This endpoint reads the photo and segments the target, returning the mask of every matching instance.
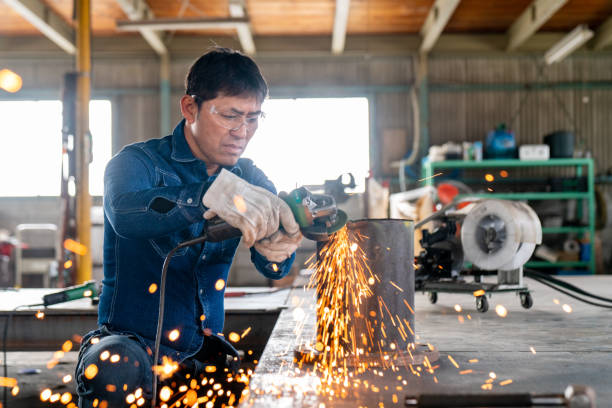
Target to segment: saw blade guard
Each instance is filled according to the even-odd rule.
[[[335,201],[332,196],[323,194],[314,194],[304,187],[300,187],[288,193],[282,191],[279,195],[289,206],[299,226],[304,237],[316,241],[327,241],[331,235],[339,230],[346,225],[348,218],[347,214],[343,211],[338,209]]]

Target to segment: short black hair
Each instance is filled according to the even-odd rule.
[[[257,65],[251,58],[234,49],[215,47],[194,62],[190,68],[185,80],[185,94],[196,96],[196,101],[199,109],[204,101],[214,99],[221,93],[228,96],[251,95],[257,97],[259,101],[263,101],[268,93],[268,86]]]

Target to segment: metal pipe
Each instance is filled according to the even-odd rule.
[[[77,240],[87,248],[87,252],[77,257],[77,272],[75,284],[82,283],[92,279],[91,240],[91,198],[89,192],[89,164],[91,160],[91,139],[89,131],[89,115],[91,60],[91,19],[90,0],[78,0],[77,5],[77,15],[78,19],[77,32],[77,54],[76,63],[78,75],[77,88],[77,127],[76,138],[77,160]]]
[[[409,221],[389,219],[368,219],[348,223],[347,227],[350,234],[359,234],[365,238],[359,245],[367,257],[367,263],[375,278],[371,285],[372,295],[364,300],[357,311],[360,318],[353,319],[352,323],[356,339],[368,339],[367,353],[383,353],[399,351],[405,352],[414,348],[414,286],[413,249],[413,223]],[[399,326],[404,327],[400,331]]]

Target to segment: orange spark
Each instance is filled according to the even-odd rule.
[[[169,400],[172,394],[173,393],[171,388],[167,386],[165,386],[160,390],[159,397],[160,395],[160,400],[165,402]]]
[[[158,287],[156,283],[151,283],[151,284],[148,289],[148,292],[152,294],[156,292]]]
[[[458,373],[461,375],[463,375],[472,373],[474,371],[471,369],[466,369],[468,370],[463,370]]]
[[[179,330],[177,329],[173,329],[168,335],[169,340],[171,341],[175,341],[179,338],[180,334]]]
[[[247,210],[247,206],[245,201],[243,197],[239,195],[236,195],[233,197],[233,201],[236,208],[240,213],[245,213]]]
[[[473,292],[473,296],[477,297],[485,295],[486,292],[484,290],[480,289],[481,290],[477,290]]]
[[[240,339],[241,338],[239,334],[235,332],[230,332],[232,333],[229,333],[228,337],[231,342],[238,342]]]
[[[429,177],[424,178],[417,180],[419,182],[434,178],[435,177],[439,177],[437,176],[443,175],[443,172],[439,172],[441,173],[437,173]]]
[[[64,352],[68,352],[73,349],[73,345],[72,341],[68,340],[64,342],[62,346],[62,351]]]
[[[562,307],[563,311],[567,312],[565,313],[570,313],[572,312],[572,308],[571,306],[567,304],[563,304]]]
[[[0,88],[8,92],[14,93],[20,90],[22,86],[23,82],[22,77],[12,71],[8,69],[2,69],[0,72]]]
[[[94,364],[90,364],[85,370],[85,376],[86,378],[91,380],[92,379],[97,375],[98,371],[98,367]]]
[[[389,282],[389,283],[396,288],[401,292],[405,291],[404,290],[392,281]]]
[[[500,176],[503,178],[507,178],[508,176],[508,172],[505,170],[501,170],[500,172]]]
[[[72,260],[67,260],[64,264],[64,269],[69,269],[71,268],[73,264]]]
[[[17,384],[17,379],[8,377],[0,377],[0,387],[9,387],[7,388],[15,387]]]
[[[45,401],[49,400],[50,397],[52,393],[51,389],[47,388],[40,392],[40,400],[44,402]]]
[[[224,289],[225,285],[225,281],[222,279],[218,279],[215,283],[215,289],[218,291],[220,291]]]
[[[501,386],[504,386],[512,383],[514,381],[511,379],[507,379],[507,380],[502,381],[498,384]]]
[[[250,326],[242,332],[240,336],[242,338],[243,338],[251,331],[251,327]]]
[[[72,396],[71,393],[67,392],[66,392],[62,394],[60,398],[60,402],[65,405],[66,405],[72,400]]]
[[[508,312],[506,308],[502,305],[496,305],[495,310],[498,315],[503,318],[507,316]]]
[[[72,252],[82,256],[88,253],[87,248],[85,245],[84,245],[74,240],[70,239],[66,239],[64,242],[64,248]]]
[[[448,355],[448,358],[451,362],[456,368],[459,368],[459,366],[456,361],[455,361],[451,355]]]
[[[179,364],[166,356],[162,356],[162,364],[153,366],[153,370],[158,376],[162,381],[166,379],[171,377],[179,368]]]
[[[488,182],[490,182],[494,181],[494,176],[491,174],[486,174],[485,176],[485,180]]]

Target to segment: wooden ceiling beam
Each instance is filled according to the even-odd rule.
[[[593,42],[593,47],[596,51],[604,48],[612,44],[612,16],[605,21],[597,31],[595,38]]]
[[[236,26],[237,35],[243,51],[247,54],[254,55],[256,52],[252,31],[250,26],[247,22],[246,24],[240,24]],[[246,6],[242,0],[229,0],[229,13],[232,18],[247,18]]]
[[[75,35],[74,29],[67,24],[63,19],[40,0],[4,0],[4,2],[40,31],[40,32],[66,52],[73,55],[76,53],[76,47],[74,39]]]
[[[152,19],[155,17],[153,12],[148,5],[145,0],[115,0],[119,5],[127,16],[129,20]],[[158,55],[163,56],[168,55],[168,50],[160,33],[150,28],[144,27],[138,30],[147,42],[155,51]]]
[[[511,51],[516,49],[530,37],[547,21],[564,5],[566,4],[568,0],[534,0],[514,22],[507,32],[508,40],[506,50]]]
[[[347,27],[350,5],[350,0],[336,0],[334,23],[332,35],[332,42],[331,51],[335,54],[340,54],[344,51]]]
[[[420,32],[422,39],[419,49],[421,53],[428,53],[434,46],[457,7],[461,0],[436,0],[430,10],[422,27]]]

